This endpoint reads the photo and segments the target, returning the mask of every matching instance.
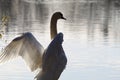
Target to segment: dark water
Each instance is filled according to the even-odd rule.
[[[2,48],[6,45],[14,38],[22,33],[27,32],[32,32],[44,47],[47,47],[50,41],[50,37],[49,33],[50,31],[49,27],[51,15],[55,12],[58,11],[62,12],[67,19],[66,21],[62,20],[59,20],[58,25],[58,32],[63,32],[64,34],[64,41],[63,46],[66,53],[68,59],[68,63],[66,68],[64,72],[62,74],[60,78],[60,80],[75,80],[73,79],[82,80],[120,80],[120,47],[120,33],[119,35],[120,30],[119,25],[120,27],[120,12],[119,5],[118,3],[114,1],[110,2],[110,6],[109,4],[104,2],[104,0],[101,1],[97,0],[92,1],[94,2],[87,0],[69,0],[71,1],[65,0],[67,1],[61,0],[51,0],[51,2],[47,0],[40,0],[42,1],[36,0],[37,1],[29,0],[13,0],[9,1],[5,0],[6,1],[2,0],[0,2],[0,14],[1,20],[4,15],[9,17],[9,19],[7,23],[6,28],[4,26],[3,30],[5,33],[0,41],[1,45],[1,49]],[[33,80],[34,76],[34,74],[29,71],[21,58],[20,58],[7,63],[0,65],[0,80]],[[0,21],[1,25],[3,21]],[[3,1],[4,3],[6,5],[3,5]]]

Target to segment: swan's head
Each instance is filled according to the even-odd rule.
[[[53,15],[54,18],[58,19],[62,19],[66,20],[66,18],[64,18],[63,14],[60,12],[55,12]]]

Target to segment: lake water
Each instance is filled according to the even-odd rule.
[[[87,2],[84,0],[65,0],[67,1],[61,0],[51,0],[51,2],[47,0],[43,0],[36,2],[33,0],[11,0],[11,3],[7,3],[8,7],[9,8],[3,7],[5,6],[0,7],[0,14],[1,18],[4,13],[8,16],[9,16],[9,20],[8,24],[5,30],[4,28],[5,33],[0,41],[1,46],[1,49],[5,47],[11,40],[18,36],[22,33],[27,32],[32,32],[42,45],[46,48],[50,42],[50,29],[49,27],[51,15],[55,12],[58,11],[62,12],[64,16],[68,19],[66,20],[59,20],[58,23],[58,32],[63,32],[64,34],[64,41],[63,45],[68,61],[66,68],[61,75],[59,80],[75,80],[73,79],[80,80],[120,80],[120,26],[120,16],[119,9],[112,5],[110,9],[110,13],[108,17],[107,18],[109,19],[105,19],[106,14],[104,6],[105,4],[101,1],[99,6],[97,2]],[[0,80],[33,80],[35,75],[34,73],[30,72],[23,60],[20,58],[18,58],[0,65]],[[6,9],[8,11],[5,11],[1,12],[2,10]]]

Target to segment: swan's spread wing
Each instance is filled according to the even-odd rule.
[[[21,47],[23,44],[23,40],[22,36],[20,37],[15,38],[12,42],[11,42],[3,49],[1,54],[0,55],[0,62],[4,62],[14,58],[18,56],[19,56],[20,51]]]
[[[4,62],[16,57],[20,56],[25,60],[26,64],[30,67],[31,71],[33,71],[41,67],[42,53],[43,55],[44,49],[41,44],[37,41],[31,33],[26,33],[24,34],[20,37],[15,38],[11,43],[7,45],[0,56],[0,62]]]

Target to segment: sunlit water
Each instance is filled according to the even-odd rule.
[[[50,18],[53,13],[57,11],[58,11],[62,12],[67,19],[66,21],[62,20],[59,20],[58,25],[58,32],[63,32],[64,34],[64,41],[63,46],[68,59],[68,62],[66,68],[62,74],[59,80],[75,80],[73,79],[80,80],[120,80],[120,36],[119,34],[120,30],[119,26],[120,26],[118,21],[120,16],[117,16],[117,18],[114,18],[114,15],[118,15],[117,10],[113,15],[113,9],[111,9],[111,16],[108,27],[104,26],[104,9],[99,6],[101,5],[97,5],[98,8],[96,12],[96,7],[94,7],[90,8],[91,5],[84,2],[81,3],[79,0],[73,1],[72,0],[68,1],[64,1],[64,2],[56,0],[52,0],[52,2],[41,0],[42,1],[38,3],[31,0],[21,0],[20,2],[13,5],[18,7],[11,7],[11,9],[8,15],[10,16],[9,24],[7,27],[5,34],[1,40],[0,39],[1,49],[5,47],[11,40],[25,32],[32,32],[42,45],[46,48],[50,42],[50,33],[49,35],[50,30],[49,26],[50,22]],[[18,58],[0,65],[0,80],[33,80],[35,75],[35,74],[30,72],[30,71],[24,62],[21,58]]]

